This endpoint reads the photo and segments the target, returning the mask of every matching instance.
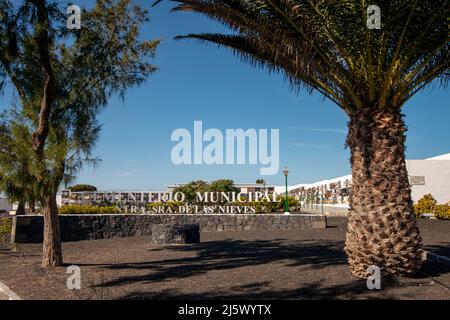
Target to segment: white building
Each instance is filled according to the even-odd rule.
[[[275,187],[276,186],[266,184],[264,183],[234,183],[234,187],[240,192],[245,193],[243,194],[249,193],[262,192],[266,192],[270,193],[274,191]],[[167,190],[170,192],[174,192],[175,188],[180,187],[186,185],[185,183],[177,184],[175,184],[167,186]]]
[[[430,194],[435,198],[438,203],[446,203],[450,201],[450,153],[422,160],[406,160],[407,167],[412,193],[412,199],[415,203],[426,194]],[[346,176],[334,178],[335,179],[324,180],[308,184],[300,184],[288,187],[289,192],[295,194],[307,191],[316,191],[320,192],[327,191],[335,198],[334,204],[348,203],[348,192],[351,187],[351,174]],[[282,186],[277,186],[274,191],[278,193],[283,193],[286,187]]]
[[[406,160],[407,168],[412,189],[412,198],[415,203],[419,199],[426,194],[432,194],[438,203],[446,203],[450,201],[450,153],[422,160]]]

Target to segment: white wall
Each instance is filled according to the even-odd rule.
[[[56,196],[57,207],[60,208],[62,205],[62,194],[60,193],[59,192]]]
[[[446,203],[450,201],[450,160],[430,160],[406,160],[408,175],[411,176],[424,177],[425,183],[424,185],[420,185],[412,184],[412,198],[414,202],[418,201],[423,195],[431,193],[438,203]]]
[[[439,204],[450,202],[450,153],[445,155],[423,160],[406,160],[407,170],[410,177],[413,201],[416,202],[426,194],[431,193]],[[330,180],[325,180],[317,183],[298,185],[289,187],[289,190],[303,186],[307,188],[318,185],[330,182],[335,182],[339,180],[344,181],[346,179],[351,180],[351,176],[347,176],[338,178]],[[421,179],[424,178],[425,185],[415,184],[411,178],[411,176]],[[275,188],[275,192],[284,193],[285,187],[283,186],[279,186]]]
[[[7,198],[0,198],[0,211],[4,210],[9,211],[12,209],[12,205],[11,204]]]

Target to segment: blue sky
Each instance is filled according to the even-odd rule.
[[[223,131],[227,128],[280,128],[280,172],[276,175],[263,177],[269,184],[282,185],[285,180],[281,171],[286,164],[290,169],[290,184],[304,183],[350,174],[349,151],[344,149],[347,117],[337,106],[316,94],[310,95],[303,90],[298,94],[291,91],[281,75],[269,75],[266,71],[253,68],[225,49],[209,45],[203,45],[193,40],[175,41],[172,37],[182,34],[211,31],[226,31],[223,27],[201,16],[189,13],[168,13],[173,3],[164,0],[159,6],[150,9],[151,21],[143,29],[143,38],[164,38],[154,62],[161,70],[140,87],[129,90],[123,103],[119,98],[112,98],[109,105],[99,118],[104,125],[102,133],[94,152],[102,160],[94,170],[88,167],[81,172],[76,182],[94,184],[100,189],[162,190],[169,184],[201,179],[210,181],[221,178],[230,178],[237,182],[253,182],[259,178],[259,165],[224,165],[220,166],[192,165],[177,166],[171,163],[170,153],[175,143],[170,141],[172,131],[178,128],[193,130],[193,121],[202,119],[204,128],[217,128]],[[408,128],[407,141],[407,159],[420,159],[450,152],[450,114],[448,90],[436,89],[419,93],[403,108]],[[152,1],[141,1],[146,4]]]

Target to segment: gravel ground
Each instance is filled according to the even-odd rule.
[[[66,288],[66,268],[44,269],[40,267],[41,245],[29,244],[18,247],[17,252],[3,253],[0,257],[0,279],[23,299],[262,299],[450,299],[450,267],[429,263],[425,264],[422,272],[411,278],[394,277],[382,279],[382,290],[369,291],[364,281],[353,278],[348,269],[343,248],[346,224],[346,218],[328,218],[329,228],[320,230],[295,231],[235,232],[202,233],[200,244],[169,246],[151,246],[147,236],[127,238],[71,242],[62,244],[66,265],[76,264],[81,267],[82,289],[78,291],[71,291]],[[419,224],[426,248],[440,254],[449,254],[450,240],[450,221],[420,220]]]

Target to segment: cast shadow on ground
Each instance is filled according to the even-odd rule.
[[[209,241],[196,244],[179,246],[166,246],[166,250],[193,252],[198,254],[193,257],[181,257],[181,258],[130,263],[102,265],[102,267],[112,270],[130,270],[130,274],[134,274],[133,269],[149,271],[144,275],[133,275],[116,278],[101,285],[108,286],[113,286],[139,282],[148,282],[146,283],[185,278],[200,275],[215,270],[225,270],[249,266],[262,265],[270,263],[283,261],[288,266],[298,267],[319,268],[330,265],[340,265],[346,263],[345,255],[342,249],[342,242],[326,241],[302,241],[302,243],[287,243],[280,240],[264,241],[266,240],[247,241],[230,239],[219,241]]]
[[[198,276],[216,270],[222,270],[280,262],[292,267],[310,269],[316,269],[321,273],[323,267],[343,265],[347,264],[342,241],[307,240],[299,242],[295,242],[279,239],[267,241],[263,240],[247,241],[232,239],[227,239],[219,241],[210,241],[197,244],[178,246],[165,246],[165,249],[180,252],[196,252],[196,256],[132,263],[96,265],[111,270],[129,270],[128,275],[112,279],[108,279],[97,286],[107,288],[136,283],[156,283]],[[366,281],[355,279],[344,284],[329,285],[322,280],[304,284],[301,288],[280,290],[271,289],[268,283],[255,283],[226,288],[226,290],[201,293],[183,293],[173,289],[160,290],[156,292],[151,289],[131,292],[124,295],[120,299],[266,299],[335,299],[364,297],[367,293]],[[418,285],[425,278],[445,273],[450,273],[450,269],[443,266],[437,269],[435,265],[425,265],[425,273],[420,273],[408,282],[412,286],[416,280]],[[394,287],[399,285],[399,278],[386,276],[383,280],[383,287]],[[389,295],[383,294],[382,299],[388,299]],[[153,248],[149,251],[159,250],[159,248]],[[377,298],[373,295],[371,299]]]
[[[438,244],[434,245],[429,245],[425,246],[425,250],[429,251],[430,252],[441,256],[448,257],[450,258],[450,243],[448,242],[439,242]]]
[[[255,283],[231,287],[224,290],[211,292],[187,294],[185,293],[180,293],[176,290],[171,289],[155,292],[151,292],[135,291],[120,297],[117,299],[134,300],[211,300],[252,300],[256,299],[267,300],[277,299],[278,300],[301,299],[313,300],[320,299],[338,299],[353,298],[359,295],[366,294],[368,290],[364,280],[355,280],[350,283],[328,286],[322,281],[304,284],[301,288],[287,290],[276,290],[266,289],[266,283]],[[385,295],[382,299],[386,299]]]

